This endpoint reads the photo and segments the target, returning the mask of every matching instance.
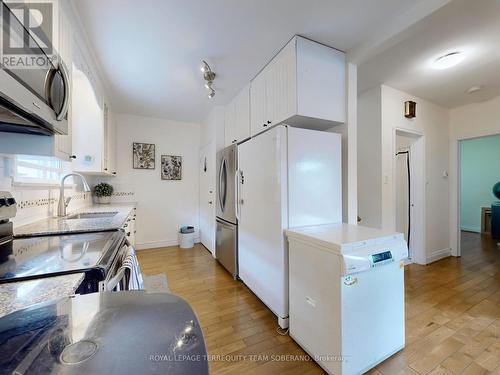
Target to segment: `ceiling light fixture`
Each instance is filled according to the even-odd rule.
[[[208,63],[204,60],[202,60],[202,63],[201,70],[203,74],[203,77],[206,82],[205,83],[205,87],[208,91],[209,89],[208,98],[213,98],[215,95],[215,91],[213,87],[212,87],[214,79],[215,79],[216,75],[212,70]]]
[[[434,69],[442,70],[450,68],[458,64],[463,61],[465,57],[463,53],[456,51],[454,52],[448,53],[439,57],[434,61],[432,65]]]
[[[481,90],[482,88],[482,86],[474,86],[470,87],[466,92],[469,94],[472,94],[477,92]]]

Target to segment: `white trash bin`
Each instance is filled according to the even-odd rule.
[[[178,233],[178,237],[179,247],[184,249],[188,249],[193,248],[194,244],[195,233]]]

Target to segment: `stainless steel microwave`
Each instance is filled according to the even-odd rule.
[[[26,55],[35,55],[49,62],[39,67],[24,68],[12,67],[5,60],[1,62],[0,79],[0,132],[10,132],[46,135],[59,134],[68,134],[67,116],[70,96],[70,82],[67,69],[60,58],[55,61],[50,59],[31,34],[17,18],[8,6],[2,0],[2,34],[15,33],[14,37],[26,43]]]

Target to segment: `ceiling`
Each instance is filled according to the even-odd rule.
[[[405,39],[364,62],[358,67],[358,91],[362,92],[379,84],[385,84],[449,108],[490,99],[500,94],[500,0],[454,0],[412,26]],[[462,63],[446,70],[435,70],[430,65],[438,57],[453,51],[464,52],[465,58]],[[466,91],[473,86],[483,86],[480,91],[470,94]]]
[[[294,34],[303,35],[345,51],[353,49],[371,36],[374,31],[424,0],[254,0],[250,1],[218,0],[203,1],[199,0],[73,0],[95,52],[111,97],[111,104],[117,111],[147,116],[168,118],[173,120],[200,122],[214,104],[226,104],[272,57]],[[213,100],[207,98],[200,69],[201,59],[206,59],[217,74],[214,86],[218,92]]]

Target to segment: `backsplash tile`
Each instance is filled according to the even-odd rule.
[[[18,203],[18,209],[16,217],[13,220],[15,226],[24,225],[47,217],[56,216],[59,199],[59,188],[33,189],[11,188],[10,191]],[[88,206],[92,204],[92,197],[91,193],[87,193],[76,191],[72,188],[65,189],[65,197],[70,197],[72,198],[67,208],[68,212],[84,207]]]

